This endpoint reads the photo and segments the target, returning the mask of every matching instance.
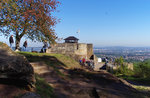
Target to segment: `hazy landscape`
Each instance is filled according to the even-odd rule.
[[[143,61],[149,59],[150,59],[150,47],[123,47],[119,46],[121,47],[117,46],[119,47],[95,47],[94,49],[94,53],[99,57],[103,58],[107,57],[110,58],[114,58],[114,59],[119,57],[122,56],[126,61],[130,62],[139,61]]]
[[[113,46],[115,47],[95,47],[93,48],[94,54],[100,58],[107,58],[105,57],[111,58],[113,59],[118,58],[122,56],[127,62],[142,61],[149,59],[150,59],[150,47],[127,47],[115,46],[117,47]],[[41,52],[39,51],[43,48],[41,47],[27,47],[27,51],[30,52],[33,50],[34,51]]]

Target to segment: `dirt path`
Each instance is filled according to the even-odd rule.
[[[21,89],[15,86],[11,85],[0,84],[0,98],[13,98],[14,96],[18,96],[20,93],[20,95],[25,93],[28,92],[28,91]]]
[[[47,66],[45,63],[41,62],[35,62],[30,64],[33,66],[35,73],[39,74],[42,77],[54,88],[54,92],[57,98],[131,98],[131,97],[135,98],[139,98],[143,95],[129,85],[125,85],[128,83],[125,83],[116,77],[108,73],[103,71],[95,72],[86,71],[81,69],[76,69],[70,70],[72,69],[67,69],[63,67],[58,68],[60,72],[61,72],[65,75],[60,75],[52,68]]]

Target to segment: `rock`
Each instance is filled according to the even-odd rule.
[[[37,94],[32,92],[28,92],[24,94],[21,98],[41,98],[40,95]]]
[[[28,61],[24,56],[20,55],[17,53],[16,53],[9,48],[6,44],[2,43],[0,43],[0,83],[8,84],[13,85],[20,86],[24,86],[22,87],[27,86],[27,87],[29,86],[34,87],[35,80],[34,76],[34,72],[32,67]]]
[[[17,49],[16,48],[15,52],[19,52],[21,50]]]

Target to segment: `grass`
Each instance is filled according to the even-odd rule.
[[[54,67],[63,66],[63,67],[72,68],[80,68],[80,66],[78,62],[77,62],[73,59],[67,56],[60,54],[53,54],[43,53],[39,53],[25,52],[17,52],[20,54],[24,55],[29,61],[30,62],[44,61],[47,65]]]
[[[63,77],[64,77],[64,74],[59,71],[60,66],[61,68],[64,67],[69,69],[72,68],[70,69],[75,68],[80,68],[80,67],[79,63],[74,60],[71,58],[67,56],[65,56],[61,54],[54,54],[40,53],[24,52],[17,52],[22,55],[23,55],[27,58],[29,62],[43,62],[54,69],[57,74]],[[36,81],[36,85],[35,83],[36,89],[36,93],[40,95],[43,98],[52,98],[56,97],[54,95],[53,88],[42,78],[38,75],[35,75]]]
[[[0,42],[0,46],[4,43]]]
[[[93,77],[92,73],[81,71],[83,70],[76,70],[73,68],[80,68],[80,67],[79,63],[67,56],[65,56],[61,54],[54,54],[40,53],[24,52],[17,52],[20,54],[24,55],[29,61],[30,62],[38,62],[36,61],[41,62],[39,61],[44,62],[48,65],[48,66],[53,67],[56,72],[60,75],[62,76],[64,74],[59,71],[59,67],[62,67],[71,68],[70,72],[72,73],[70,77],[72,77],[72,76],[77,74],[77,77],[81,76],[82,79],[84,77],[88,79],[93,79]],[[52,98],[56,97],[54,95],[53,88],[47,83],[46,83],[44,79],[37,75],[36,76],[36,93],[40,95],[43,98]],[[145,81],[145,80],[134,78],[136,77],[122,75],[118,75],[118,77],[128,80],[135,81]],[[146,92],[150,91],[150,88],[143,86],[132,85],[132,87],[133,87],[138,90],[141,91],[148,91]]]
[[[67,56],[60,54],[55,54],[41,53],[24,52],[18,52],[18,53],[23,55],[27,58],[29,62],[37,62],[37,61],[39,62],[43,62],[54,69],[57,74],[61,76],[64,76],[64,74],[59,71],[60,66],[61,67],[65,67],[70,69],[79,68],[80,68],[80,66],[78,62],[77,62],[73,59]]]
[[[36,81],[36,85],[35,83],[36,89],[36,93],[40,95],[41,97],[42,98],[54,98],[53,88],[47,83],[46,83],[44,79],[37,75],[35,75]]]
[[[144,86],[142,86],[132,85],[132,87],[140,91],[143,91],[150,92],[150,87]],[[149,94],[150,94],[150,93],[149,92]]]
[[[145,86],[135,85],[131,85],[132,87],[141,92],[143,92],[143,98],[149,98],[150,97],[150,86]],[[145,94],[149,96],[149,97],[144,97]]]
[[[149,97],[150,95],[150,78],[141,78],[134,75],[134,71],[129,70],[131,71],[128,72],[123,74],[116,73],[118,74],[113,74],[119,78],[121,78],[128,81],[131,85],[132,87],[141,92],[148,94]],[[142,98],[146,98],[148,97],[144,97]]]
[[[40,95],[41,98],[55,98],[54,94],[53,89],[44,79],[39,76],[40,75],[35,74],[36,83],[35,86],[35,93]],[[14,98],[21,98],[22,94],[18,94],[17,96],[14,96]]]
[[[131,81],[139,84],[146,85],[150,86],[150,79],[148,78],[141,78],[133,76],[123,75],[118,75],[117,77],[124,79],[128,81]]]
[[[146,92],[150,97],[150,79],[148,78],[140,78],[132,76],[122,75],[118,75],[117,77],[121,78],[128,81],[129,82],[130,81],[131,86],[141,92]],[[144,97],[142,98],[146,98],[148,97]]]

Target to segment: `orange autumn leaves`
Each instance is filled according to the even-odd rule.
[[[55,34],[54,26],[55,26],[57,22],[57,18],[51,14],[56,11],[56,9],[60,3],[56,0],[0,0],[0,14],[1,12],[0,19],[1,23],[0,24],[1,27],[0,30],[3,31],[5,30],[4,27],[7,27],[7,30],[13,31],[16,36],[19,36],[16,38],[20,38],[20,39],[24,36],[25,36],[33,40],[35,40],[35,39],[39,41],[47,40],[50,42],[54,42],[56,37]]]

